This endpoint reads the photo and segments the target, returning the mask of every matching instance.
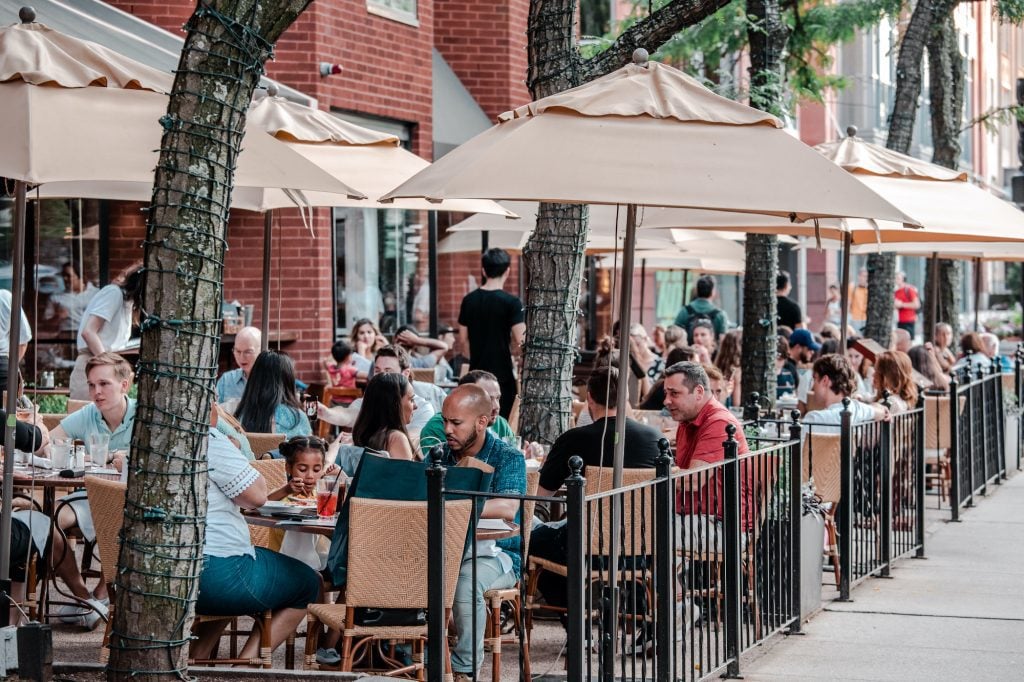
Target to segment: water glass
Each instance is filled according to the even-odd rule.
[[[68,468],[68,462],[71,446],[71,441],[67,439],[53,439],[51,442],[51,459],[54,467],[58,470]]]
[[[87,468],[93,465],[100,466],[105,465],[108,459],[109,441],[109,435],[105,434],[91,434],[88,439],[88,443],[87,454],[83,466]]]

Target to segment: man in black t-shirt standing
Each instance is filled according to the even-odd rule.
[[[615,401],[617,393],[618,371],[611,367],[602,367],[595,370],[588,381],[587,402],[594,423],[565,431],[554,443],[540,470],[538,495],[549,496],[555,493],[570,474],[569,459],[575,455],[581,456],[586,466],[609,467],[613,466],[613,449],[616,416]],[[664,437],[658,430],[626,418],[624,468],[653,468],[660,453],[658,443]],[[537,526],[532,533],[530,547],[531,555],[559,562],[565,562],[567,537],[564,522]],[[549,605],[566,607],[566,579],[551,572],[544,572],[540,577],[538,586]]]
[[[777,310],[777,324],[792,329],[805,328],[804,319],[800,305],[788,297],[792,287],[788,271],[780,270],[776,278]]]
[[[462,301],[458,321],[460,326],[459,335],[463,353],[470,357],[470,369],[489,371],[497,377],[501,390],[501,416],[508,418],[517,393],[517,389],[511,348],[520,348],[525,335],[525,311],[521,300],[503,290],[511,262],[509,254],[502,249],[491,248],[482,255],[481,260],[485,281],[479,288],[465,296]]]

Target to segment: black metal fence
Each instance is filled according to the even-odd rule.
[[[520,505],[520,542],[528,541],[529,505],[545,501],[564,506],[564,561],[524,556],[522,577],[517,586],[518,608],[511,611],[514,632],[523,633],[531,627],[531,608],[559,611],[566,632],[565,671],[568,679],[616,679],[699,680],[725,671],[738,675],[740,654],[782,629],[800,630],[801,453],[799,424],[792,423],[783,438],[751,438],[752,449],[740,455],[742,436],[731,427],[721,461],[694,469],[673,470],[666,443],[656,469],[625,469],[622,487],[612,488],[610,469],[589,467],[583,476],[582,459],[573,458],[564,493],[552,498],[502,495]],[[431,557],[427,577],[432,601],[428,613],[428,679],[444,680],[446,627],[441,558],[445,500],[454,497],[493,499],[493,495],[445,489],[443,468],[435,465],[428,470]],[[545,578],[563,581],[566,604],[536,602],[534,593]],[[517,636],[518,656],[505,656],[506,665],[519,664],[519,679],[530,680],[529,637]],[[495,662],[492,645],[481,660],[473,659],[473,669]],[[472,542],[465,559],[475,565],[478,551]]]
[[[951,373],[950,394],[958,399],[949,399],[950,424],[954,425],[949,447],[951,514],[954,521],[958,520],[961,508],[974,506],[976,495],[987,495],[989,485],[998,484],[1006,477],[1005,410],[1003,380],[998,363],[969,363]],[[1015,385],[1020,387],[1019,359]]]

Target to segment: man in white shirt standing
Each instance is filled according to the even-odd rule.
[[[0,290],[0,385],[6,390],[10,352],[9,341],[12,301],[11,292],[7,290]],[[26,315],[23,310],[19,310],[21,317],[18,351],[18,362],[22,359],[26,351],[28,342],[32,339],[32,332]]]

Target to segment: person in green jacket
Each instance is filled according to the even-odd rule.
[[[516,436],[507,420],[499,415],[501,395],[501,390],[495,374],[482,370],[473,370],[466,373],[459,381],[459,385],[470,384],[475,384],[481,387],[488,395],[492,404],[491,420],[488,428],[495,437],[518,448],[516,441]],[[424,426],[420,432],[419,447],[424,457],[428,456],[430,451],[434,446],[445,444],[446,440],[442,416],[440,412],[434,415]]]
[[[692,341],[692,328],[695,322],[707,318],[714,326],[716,340],[728,330],[728,320],[725,312],[716,307],[711,301],[715,286],[714,276],[706,275],[699,278],[696,283],[696,297],[680,309],[675,320],[676,325],[686,330],[689,337]]]

